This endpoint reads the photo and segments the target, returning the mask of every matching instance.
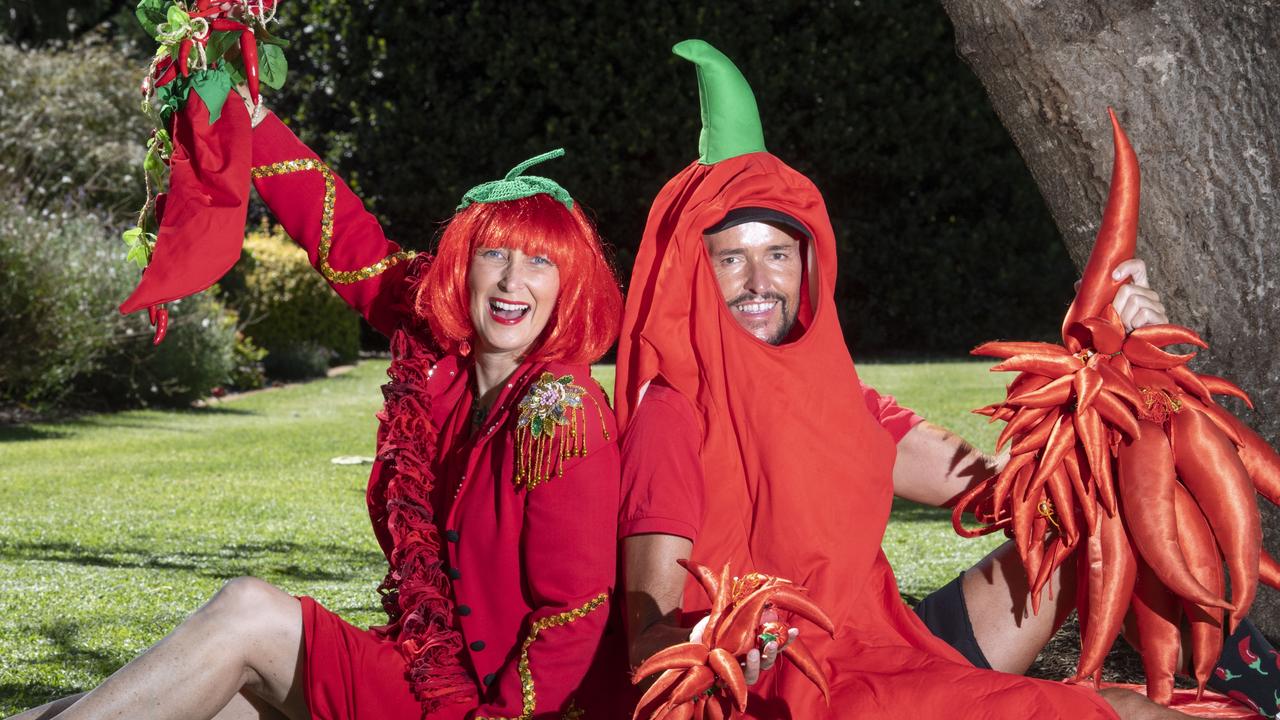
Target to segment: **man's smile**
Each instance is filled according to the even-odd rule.
[[[779,304],[777,300],[765,300],[759,301],[742,302],[734,306],[735,310],[744,315],[759,317],[766,315],[772,312]]]

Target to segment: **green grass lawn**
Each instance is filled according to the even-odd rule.
[[[204,410],[132,412],[94,416],[59,424],[0,427],[0,716],[90,687],[165,633],[232,576],[257,575],[295,594],[310,594],[358,625],[379,622],[383,617],[374,591],[386,568],[368,526],[363,497],[368,465],[342,466],[329,462],[334,456],[371,456],[386,362],[365,362],[346,375],[239,398]],[[968,410],[1001,397],[1002,381],[979,363],[861,365],[864,379],[928,417],[989,448],[996,431]],[[898,502],[884,544],[905,593],[918,598],[982,556],[998,539],[965,541],[954,536],[947,513]],[[597,368],[600,381],[611,388],[613,367]]]

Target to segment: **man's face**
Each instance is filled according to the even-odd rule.
[[[761,222],[748,222],[711,234],[704,235],[704,240],[723,297],[733,316],[744,329],[761,340],[777,346],[786,338],[797,317],[803,270],[800,242],[789,233],[772,224]]]

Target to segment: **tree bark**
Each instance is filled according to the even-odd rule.
[[[1249,392],[1259,410],[1250,413],[1237,403],[1232,408],[1275,445],[1280,435],[1280,193],[1280,3],[1276,0],[941,0],[955,27],[957,52],[973,68],[1033,174],[1075,263],[1081,268],[1091,248],[1106,196],[1113,154],[1105,107],[1113,105],[1139,156],[1142,178],[1139,255],[1145,259],[1172,320],[1199,330],[1211,348],[1200,353],[1192,367],[1233,380]],[[1261,588],[1251,617],[1271,638],[1280,638],[1280,593]],[[1280,557],[1280,511],[1261,498],[1265,547]]]

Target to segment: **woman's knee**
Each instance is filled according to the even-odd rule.
[[[296,599],[267,582],[253,577],[237,577],[227,582],[209,602],[207,609],[230,622],[237,629],[255,632],[291,631],[300,621],[300,608]]]

